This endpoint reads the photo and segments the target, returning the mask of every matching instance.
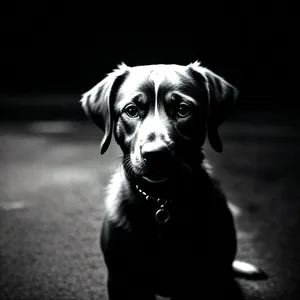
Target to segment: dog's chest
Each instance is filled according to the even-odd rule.
[[[148,234],[144,231],[144,247],[145,253],[149,260],[151,266],[156,271],[160,273],[165,273],[172,272],[175,267],[177,262],[184,257],[189,257],[196,254],[198,256],[201,252],[200,247],[201,249],[201,230],[198,231],[198,239],[194,238],[196,233],[192,229],[189,231],[185,228],[181,226],[175,226],[164,224],[162,226],[158,226]]]
[[[147,248],[146,252],[147,270],[150,274],[154,274],[151,277],[157,293],[166,297],[176,286],[181,284],[181,278],[180,274],[186,274],[185,276],[189,276],[188,274],[193,274],[195,271],[201,264],[202,257],[201,243],[194,243],[195,239],[191,239],[190,233],[185,233],[181,230],[170,232],[165,232],[163,231],[158,234],[155,240],[150,241],[150,243],[145,244]]]

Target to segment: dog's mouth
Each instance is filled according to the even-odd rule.
[[[166,176],[158,176],[151,174],[144,174],[146,175],[142,176],[143,179],[151,183],[162,183],[168,181],[170,178]]]
[[[146,182],[153,184],[166,183],[171,181],[178,177],[185,176],[184,174],[187,174],[192,171],[188,163],[184,163],[182,159],[180,160],[173,158],[174,159],[169,159],[153,161],[152,160],[151,164],[146,161],[141,161],[140,158],[136,159],[132,158],[129,163],[129,161],[125,161],[125,169],[128,173],[133,175],[136,178],[142,179]]]
[[[154,168],[147,168],[147,169],[142,176],[143,179],[151,183],[160,183],[168,181],[170,179],[171,175],[170,171],[171,169],[169,166],[167,167],[162,168],[162,166],[157,166]]]

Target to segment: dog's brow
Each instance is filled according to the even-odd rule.
[[[190,96],[178,91],[175,91],[171,94],[175,94],[182,98],[187,100],[188,101],[192,102],[194,105],[198,105],[199,104],[195,99]]]
[[[141,93],[136,94],[133,98],[132,96],[132,102],[134,102],[136,104],[142,104],[146,101],[143,101],[144,98],[143,98]]]
[[[139,88],[145,92],[152,91],[153,91],[155,87],[154,86],[154,82],[149,80],[144,80],[144,81],[140,83]]]
[[[123,107],[131,101],[135,103],[136,104],[141,104],[145,103],[143,101],[142,93],[138,92],[136,93],[134,93],[128,97],[122,99],[117,103],[116,107],[118,110],[122,110]]]

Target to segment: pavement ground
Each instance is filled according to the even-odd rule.
[[[55,121],[42,121],[4,122],[0,124],[0,299],[90,299],[106,299],[105,276],[106,272],[99,246],[98,240],[103,214],[103,198],[104,188],[117,164],[120,152],[114,143],[104,156],[100,156],[99,144],[102,134],[95,125],[88,121]],[[270,278],[263,281],[237,280],[245,299],[300,299],[300,191],[299,187],[300,169],[300,139],[299,122],[291,120],[288,116],[281,118],[279,113],[277,118],[249,116],[229,121],[221,127],[221,134],[224,144],[224,152],[220,154],[213,153],[208,146],[207,153],[215,166],[215,170],[230,201],[234,204],[239,243],[238,258],[256,264],[266,271]]]

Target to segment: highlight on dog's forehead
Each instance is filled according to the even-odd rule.
[[[153,93],[153,95],[157,95],[160,90],[166,90],[170,89],[180,91],[181,87],[193,82],[186,71],[187,66],[173,65],[150,65],[146,66],[141,66],[133,67],[129,68],[129,72],[127,76],[118,93],[120,98],[134,98],[138,93],[142,92],[149,93]]]

